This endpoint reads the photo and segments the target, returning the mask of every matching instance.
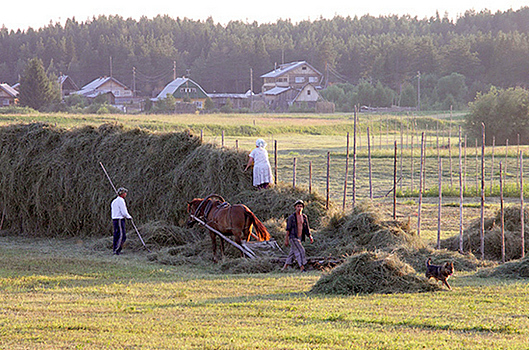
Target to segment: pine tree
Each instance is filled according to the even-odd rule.
[[[23,106],[27,106],[37,110],[41,109],[60,100],[60,94],[56,85],[48,77],[45,72],[42,61],[38,58],[33,58],[28,62],[23,76],[20,82],[20,104]]]

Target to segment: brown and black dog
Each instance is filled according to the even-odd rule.
[[[451,290],[451,286],[447,283],[448,278],[453,275],[454,269],[453,262],[447,262],[442,265],[431,265],[431,258],[428,258],[426,262],[426,267],[427,269],[425,274],[427,279],[434,278],[438,281],[442,281],[444,285],[445,285]]]

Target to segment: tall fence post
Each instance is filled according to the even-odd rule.
[[[492,151],[491,164],[491,168],[490,187],[490,195],[492,196],[493,187],[494,175],[494,165],[495,147],[495,136],[493,136],[492,145]]]
[[[482,122],[482,139],[481,162],[481,207],[480,218],[481,222],[480,227],[480,243],[481,259],[483,260],[485,259],[484,232],[485,228],[484,217],[485,195],[485,164],[484,166],[485,158],[485,126]]]
[[[327,152],[327,172],[326,191],[326,207],[327,211],[329,209],[330,193],[330,152]]]
[[[459,250],[462,254],[464,250],[463,247],[463,196],[464,192],[463,179],[462,153],[462,143],[463,143],[461,131],[461,126],[459,126],[459,173],[460,205],[459,203],[460,218],[459,227],[460,231],[459,236]]]
[[[367,128],[368,150],[368,159],[369,179],[369,197],[372,201],[373,197],[372,178],[372,173],[371,154],[371,149],[370,134],[370,130],[368,126]]]
[[[393,220],[396,220],[396,205],[397,199],[396,201],[397,181],[397,141],[394,141],[394,165],[393,184]]]
[[[502,259],[502,263],[505,263],[505,237],[504,216],[504,207],[503,186],[503,175],[502,162],[500,161],[499,165],[500,179],[499,183],[500,189],[500,207],[501,229],[501,247]]]
[[[349,132],[347,132],[346,151],[346,155],[345,172],[344,183],[343,202],[343,210],[344,212],[346,207],[347,189],[348,174],[349,160]]]
[[[313,193],[312,192],[312,161],[309,161],[309,194]]]
[[[417,235],[420,236],[421,226],[421,218],[422,204],[423,178],[422,173],[423,175],[423,170],[424,142],[424,132],[422,132],[421,139],[421,149],[420,168],[419,189],[419,199],[418,214],[417,231]]]
[[[296,188],[296,159],[294,156],[293,161],[293,188]]]
[[[520,174],[519,175],[520,181],[519,186],[520,184],[520,194],[521,210],[520,214],[521,228],[521,258],[524,258],[525,254],[525,245],[524,241],[525,237],[524,230],[524,216],[525,212],[524,207],[524,201],[523,180],[523,153],[519,151],[519,161],[520,171],[519,169]]]
[[[353,129],[354,127],[353,136],[353,154],[352,175],[352,207],[354,208],[356,204],[356,164],[357,142],[357,107],[355,104],[354,113],[354,123]]]
[[[439,159],[438,166],[438,216],[438,220],[437,241],[437,249],[440,249],[441,231],[441,226],[442,204],[442,159]]]
[[[278,182],[278,159],[277,144],[277,140],[274,140],[274,181],[276,186]]]

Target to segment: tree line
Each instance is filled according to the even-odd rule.
[[[81,86],[100,76],[111,75],[136,90],[140,96],[149,96],[177,76],[189,76],[209,92],[246,92],[251,86],[259,93],[262,82],[260,76],[283,62],[305,60],[325,75],[325,82],[335,83],[335,91],[327,94],[341,109],[347,110],[352,96],[362,96],[361,91],[372,90],[361,100],[353,103],[414,105],[419,103],[417,89],[420,84],[422,109],[444,108],[448,105],[464,106],[475,97],[477,92],[490,90],[491,85],[500,88],[529,85],[529,7],[494,13],[469,11],[454,20],[438,15],[424,19],[408,16],[385,16],[339,17],[294,23],[287,19],[263,24],[232,21],[225,25],[215,23],[211,17],[204,21],[158,16],[154,18],[126,19],[119,16],[99,16],[85,22],[70,18],[63,24],[51,24],[40,29],[16,30],[0,29],[0,81],[12,84],[19,81],[29,60],[38,56],[49,75],[68,74]]]

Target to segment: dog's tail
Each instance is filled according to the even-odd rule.
[[[430,266],[431,264],[431,258],[428,258],[426,261],[426,267]]]

